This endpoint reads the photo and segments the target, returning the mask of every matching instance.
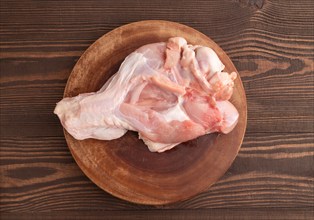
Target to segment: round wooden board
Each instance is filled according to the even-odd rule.
[[[235,89],[231,101],[239,111],[239,122],[233,131],[226,135],[210,134],[179,145],[172,150],[161,153],[151,153],[142,141],[138,139],[137,133],[129,132],[121,138],[110,141],[103,141],[91,139],[80,141],[75,139],[65,131],[65,137],[70,150],[78,165],[89,178],[102,189],[122,199],[137,203],[159,205],[185,200],[207,189],[219,179],[228,169],[238,153],[244,137],[247,119],[247,112],[245,92],[239,75],[235,82]],[[152,20],[132,23],[118,28],[104,35],[89,47],[76,64],[68,80],[63,97],[72,97],[80,93],[96,91],[115,73],[126,56],[139,47],[146,44],[164,41],[173,36],[180,36],[185,38],[189,43],[207,46],[213,48],[227,68],[224,68],[227,72],[237,71],[230,59],[220,47],[205,35],[187,26],[173,22]]]

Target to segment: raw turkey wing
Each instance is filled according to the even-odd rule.
[[[138,131],[140,137],[152,152],[161,152],[168,150],[181,143],[209,133],[216,132],[229,133],[237,123],[239,115],[235,107],[228,101],[233,93],[234,81],[237,75],[235,72],[230,73],[224,72],[224,65],[213,50],[207,47],[189,45],[184,38],[174,37],[165,42],[150,44],[143,46],[126,57],[119,70],[98,92],[86,93],[70,98],[64,98],[58,103],[54,111],[58,116],[65,129],[75,138],[79,140],[90,138],[105,140],[111,140],[121,137],[129,130]]]

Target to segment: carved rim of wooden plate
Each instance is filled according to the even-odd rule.
[[[162,205],[186,200],[206,190],[220,178],[231,165],[238,153],[244,137],[247,121],[247,108],[245,92],[239,74],[235,84],[234,93],[230,101],[236,106],[240,115],[238,124],[232,132],[226,135],[206,135],[195,140],[181,144],[172,150],[159,154],[150,152],[134,132],[129,132],[121,138],[113,141],[102,141],[91,139],[80,141],[75,139],[64,130],[65,137],[69,148],[75,160],[84,173],[97,185],[107,192],[117,197],[134,203],[154,205]],[[215,51],[225,65],[228,72],[237,71],[232,62],[222,49],[208,37],[194,29],[185,25],[173,22],[157,20],[147,20],[128,24],[117,28],[104,35],[97,40],[85,51],[76,64],[71,73],[64,92],[64,97],[71,97],[86,92],[95,92],[114,74],[125,57],[140,46],[150,43],[165,41],[170,37],[177,36],[185,37],[188,43],[209,46]]]

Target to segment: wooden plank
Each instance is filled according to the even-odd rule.
[[[246,220],[253,219],[259,220],[260,219],[272,219],[293,220],[312,219],[314,215],[313,209],[258,209],[254,210],[238,209],[209,209],[205,210],[136,210],[131,212],[127,211],[106,211],[94,212],[90,211],[84,212],[75,212],[71,211],[63,212],[45,212],[37,214],[31,213],[1,213],[1,219],[24,219],[39,220],[44,219],[48,220],[53,219],[72,219],[74,218],[79,220],[84,219],[108,219],[112,220],[119,219],[144,219],[148,218],[154,220],[164,219],[175,220],[200,219],[213,219],[217,220],[236,219]]]
[[[205,192],[189,200],[179,203],[160,207],[136,205],[117,199],[101,190],[86,177],[74,162],[63,138],[59,137],[53,137],[39,138],[35,137],[23,138],[1,138],[0,165],[1,211],[44,211],[53,210],[57,211],[76,210],[114,210],[158,208],[175,209],[214,208],[241,208],[306,207],[311,208],[314,202],[314,190],[313,183],[314,163],[313,159],[314,153],[314,137],[312,133],[296,134],[285,133],[281,134],[271,134],[267,135],[261,134],[247,134],[239,154],[234,163],[221,180]]]

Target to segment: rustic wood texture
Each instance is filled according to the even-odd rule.
[[[50,218],[78,216],[83,219],[90,216],[125,217],[142,218],[148,214],[171,219],[200,217],[233,218],[248,219],[253,218],[310,219],[313,215],[314,193],[314,137],[314,76],[313,72],[314,50],[314,4],[313,0],[291,1],[226,0],[222,1],[185,1],[181,3],[174,1],[84,1],[18,1],[1,1],[0,34],[0,67],[1,75],[0,106],[1,134],[0,169],[0,205],[1,217],[15,219],[24,215],[24,219],[34,219],[36,215]],[[187,201],[167,206],[146,206],[125,202],[106,193],[90,181],[77,166],[70,153],[64,139],[62,128],[56,116],[52,114],[55,104],[62,97],[67,78],[76,62],[89,45],[104,34],[121,25],[136,21],[149,19],[163,19],[182,23],[201,31],[219,44],[232,60],[241,76],[247,96],[248,112],[248,123],[245,139],[239,154],[229,170],[218,182],[205,192]]]

